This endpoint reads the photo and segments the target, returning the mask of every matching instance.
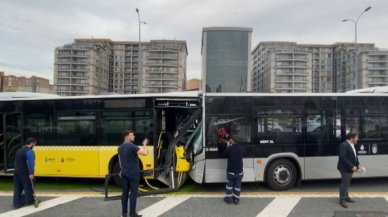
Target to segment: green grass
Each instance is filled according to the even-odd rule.
[[[37,192],[57,192],[55,191],[64,192],[85,192],[104,193],[104,179],[97,179],[75,178],[55,178],[37,177],[35,185]],[[203,192],[216,192],[223,191],[223,188],[218,184],[198,184],[189,179],[188,179],[179,190],[173,193],[183,194],[192,192],[196,193]],[[0,191],[13,191],[13,177],[0,177]],[[166,188],[169,187],[155,180],[150,180],[150,185],[160,188]],[[121,188],[113,184],[109,184],[109,192],[114,193],[121,192]],[[141,186],[146,189],[151,190],[144,182],[141,182]]]
[[[73,192],[99,192],[104,193],[104,179],[91,179],[69,178],[49,178],[37,177],[36,179],[35,186],[36,190],[40,192],[49,191]],[[0,191],[13,191],[13,177],[0,177]],[[114,192],[119,192],[122,190],[113,184],[109,184],[109,191]]]

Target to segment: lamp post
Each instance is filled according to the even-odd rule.
[[[357,25],[360,18],[365,12],[369,11],[372,7],[370,6],[368,6],[357,18],[356,20],[352,19],[343,19],[342,22],[347,22],[349,21],[353,23],[354,24],[355,36],[355,44],[357,44]],[[358,82],[359,84],[358,77],[358,62],[357,60],[358,56],[358,52],[356,49],[355,56],[355,71],[354,88],[357,89],[358,89]]]
[[[141,22],[140,16],[140,12],[138,8],[136,8],[136,10],[138,17],[139,33],[139,41],[138,46],[139,48],[138,53],[139,57],[138,55],[139,62],[138,73],[138,81],[140,84],[140,76],[141,78],[140,72],[142,71],[141,69],[142,65],[142,61],[141,44],[141,24],[147,24],[146,22],[142,21]],[[142,86],[140,85],[138,85],[138,87]],[[139,93],[140,89],[138,91]]]
[[[371,6],[368,7],[360,14],[356,20],[352,19],[343,19],[342,22],[349,22],[347,21],[353,22],[353,23],[355,27],[354,30],[355,28],[355,43],[357,43],[357,25],[360,18],[363,14],[371,9]]]

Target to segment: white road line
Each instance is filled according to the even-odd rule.
[[[257,217],[286,217],[291,211],[301,198],[300,196],[283,196],[281,197],[277,197],[258,214]]]
[[[156,217],[164,213],[174,207],[192,197],[190,196],[177,196],[175,197],[169,197],[158,202],[140,211],[139,214],[144,216],[145,217]]]
[[[14,210],[0,214],[0,217],[13,217],[29,215],[37,212],[45,210],[58,205],[70,202],[77,199],[82,198],[82,196],[63,196],[56,198],[46,201],[41,202],[38,207],[39,208],[35,208],[33,205],[24,207],[16,210]]]

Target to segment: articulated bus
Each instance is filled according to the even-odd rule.
[[[104,177],[108,174],[116,174],[119,170],[117,155],[117,148],[122,142],[122,130],[133,129],[136,133],[136,144],[146,137],[150,139],[150,155],[140,158],[144,179],[157,179],[169,185],[181,186],[188,177],[198,183],[225,183],[226,169],[226,160],[222,154],[226,147],[224,137],[228,134],[245,149],[243,182],[265,182],[273,190],[287,190],[302,180],[327,179],[340,178],[336,167],[338,156],[338,145],[345,140],[345,135],[350,132],[358,133],[360,140],[356,148],[361,163],[366,169],[365,174],[356,173],[355,177],[388,177],[388,168],[383,165],[388,164],[388,95],[379,93],[305,94],[222,93],[207,93],[185,92],[180,93],[62,97],[55,96],[10,98],[0,100],[0,128],[1,134],[0,153],[0,168],[3,174],[12,174],[14,153],[21,145],[24,138],[32,136],[37,138],[38,144],[35,149],[36,157],[36,175],[56,177]],[[115,182],[120,183],[119,176],[112,176]]]

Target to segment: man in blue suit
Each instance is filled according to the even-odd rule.
[[[352,177],[354,172],[358,170],[359,163],[356,150],[354,146],[357,144],[358,138],[357,134],[353,133],[348,133],[346,136],[346,141],[340,144],[339,149],[339,158],[337,168],[340,172],[341,176],[341,181],[339,189],[339,193],[340,199],[339,204],[344,208],[348,208],[347,203],[354,203],[355,201],[350,198],[348,194],[348,189],[350,185]]]

